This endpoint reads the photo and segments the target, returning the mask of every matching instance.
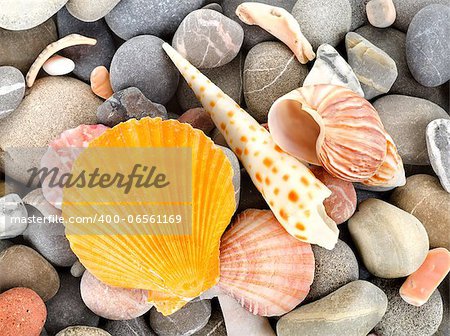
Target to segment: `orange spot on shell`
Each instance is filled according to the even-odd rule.
[[[235,151],[238,156],[242,155],[242,151],[238,146],[235,150]]]
[[[287,174],[283,176],[283,180],[286,181],[290,180],[289,179],[289,174],[288,176]]]
[[[270,185],[271,182],[269,178],[267,177],[266,176],[265,183],[268,185]]]
[[[275,166],[272,170],[272,171],[274,174],[278,173],[278,170]]]
[[[267,167],[271,167],[273,163],[273,160],[269,158],[266,157],[263,161],[263,164]]]
[[[256,127],[253,125],[252,124],[249,128],[250,130],[255,131],[256,131]]]
[[[203,86],[201,86],[200,89],[201,92],[203,92],[207,89]]]
[[[286,212],[285,213],[284,209],[281,209],[279,213],[281,218],[284,220],[288,220],[288,216]]]
[[[302,184],[306,186],[307,188],[310,184],[309,180],[305,177],[303,176],[301,179]]]
[[[255,158],[257,156],[259,156],[260,152],[258,151],[257,150],[254,154]]]
[[[275,145],[274,148],[277,152],[283,153],[283,150],[277,145]]]
[[[305,230],[305,226],[300,222],[299,221],[296,225],[296,228],[300,230],[300,231],[304,231]]]
[[[211,107],[215,107],[216,103],[215,101],[211,101],[210,104]]]
[[[226,124],[222,122],[220,125],[220,128],[223,130],[227,129],[226,128]]]
[[[277,188],[274,189],[274,194],[277,195],[279,194],[279,189]]]
[[[249,153],[249,152],[247,148],[245,148],[244,151],[244,155],[248,155]]]
[[[234,112],[232,111],[230,111],[226,114],[230,117],[233,117],[234,116]]]
[[[273,207],[274,206],[274,202],[272,200],[271,202],[270,200],[269,205]]]
[[[300,235],[295,235],[295,237],[299,239],[299,240],[306,241],[307,239],[307,237]]]
[[[288,195],[289,200],[292,202],[297,202],[299,198],[299,197],[296,191],[290,191]]]
[[[262,183],[263,180],[262,179],[261,175],[258,173],[257,172],[255,176],[258,182]]]
[[[310,210],[306,210],[305,213],[305,217],[308,218],[312,215],[311,214]]]
[[[247,142],[248,141],[247,137],[243,136],[239,139],[243,142]]]
[[[299,209],[304,209],[304,205],[303,204],[299,204]]]

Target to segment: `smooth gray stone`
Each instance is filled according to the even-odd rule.
[[[114,56],[111,64],[110,73],[111,84],[114,91],[115,92],[131,87],[136,87],[141,90],[144,95],[153,102],[161,104],[166,104],[174,94],[178,85],[179,73],[172,61],[169,58],[162,48],[164,41],[155,36],[147,35],[141,35],[133,38],[124,43],[117,51]]]
[[[368,23],[368,21],[366,13],[366,4],[371,0],[350,0],[350,2],[352,10],[352,22],[350,31],[353,31],[358,28]]]
[[[6,117],[14,111],[20,104],[24,96],[25,92],[25,79],[22,73],[17,69],[11,66],[0,66],[0,120]]]
[[[70,14],[65,7],[57,13],[57,24],[60,38],[75,33],[97,39],[96,45],[81,45],[63,49],[61,54],[75,62],[75,68],[73,74],[80,79],[84,81],[89,81],[92,70],[98,66],[105,66],[108,70],[116,50],[113,37],[106,24],[103,20],[92,22],[84,22],[77,19]]]
[[[218,12],[223,14],[223,9],[221,5],[217,3],[210,3],[212,4],[208,4],[203,7],[203,9],[209,9],[214,10]]]
[[[449,290],[450,284],[450,278],[448,274],[447,277],[443,281],[439,287],[439,291],[443,300],[443,318],[438,330],[433,336],[446,336],[450,335],[450,294]]]
[[[273,103],[279,98],[295,89],[300,88],[308,73],[308,69],[306,65],[300,64],[291,50],[282,43],[278,42],[264,42],[257,45],[250,50],[245,61],[243,77],[244,89],[244,97],[248,108],[248,112],[260,123],[265,123],[270,109]]]
[[[113,127],[120,123],[134,118],[139,120],[145,117],[150,117],[152,118],[159,117],[164,120],[168,119],[167,110],[163,105],[153,103],[143,95],[139,88],[131,87],[126,89],[116,92],[101,105],[97,108],[97,119],[99,123],[109,127]]]
[[[429,249],[429,242],[427,233],[421,222],[414,216],[386,202],[376,199],[368,199],[359,205],[358,212],[348,221],[348,227],[353,240],[360,253],[365,266],[370,272],[376,276],[386,278],[395,278],[406,277],[418,269],[425,259]]]
[[[283,316],[277,323],[277,336],[295,336],[300,335],[304,336],[333,335],[358,336],[366,336],[372,329],[382,318],[386,311],[388,302],[386,296],[381,289],[366,281],[361,280],[357,280],[346,285],[329,295],[315,302],[302,306]]]
[[[70,271],[71,275],[78,278],[81,277],[84,273],[86,269],[81,263],[78,259],[77,261],[74,262],[74,263],[71,267]]]
[[[431,122],[427,127],[426,136],[428,153],[431,164],[437,176],[439,177],[441,184],[446,191],[450,193],[450,120],[444,119],[438,119]]]
[[[214,307],[212,311],[211,317],[208,322],[206,326],[199,331],[194,334],[196,336],[228,336],[227,331],[225,325],[224,317],[223,316],[219,305],[216,306],[218,307]]]
[[[352,68],[361,84],[366,99],[371,99],[389,91],[397,78],[398,73],[395,61],[389,55],[357,33],[351,32],[346,35],[345,41],[348,58],[348,62]]]
[[[42,221],[30,224],[23,234],[24,240],[30,244],[36,250],[41,254],[51,263],[55,266],[68,267],[72,265],[78,259],[72,251],[68,240],[65,235],[65,227],[62,222],[52,221],[49,216],[51,214],[61,215],[61,211],[53,207],[44,197],[42,193],[42,189],[36,189],[24,197],[24,203],[28,205],[29,215],[41,219]]]
[[[349,64],[345,60],[330,44],[322,44],[318,49],[316,53],[316,59],[314,65],[305,79],[303,85],[304,86],[320,84],[331,84],[346,87],[351,90],[364,97],[364,93],[362,89],[359,81]]]
[[[70,326],[78,326],[97,327],[99,323],[99,317],[87,308],[81,297],[80,286],[80,278],[75,278],[69,272],[60,273],[61,285],[59,291],[53,298],[46,303],[47,309],[47,319],[45,325],[46,330],[49,334],[53,335]],[[61,334],[64,335],[78,335],[76,334]]]
[[[332,251],[322,248],[316,245],[312,245],[315,261],[314,279],[308,295],[305,300],[307,302],[318,300],[331,293],[343,286],[353,281],[358,280],[359,272],[358,263],[354,253],[348,245],[340,239]]]
[[[448,83],[439,87],[431,88],[423,86],[416,81],[410,71],[406,59],[406,34],[394,28],[388,28],[380,29],[367,25],[356,30],[356,32],[387,53],[395,62],[397,66],[398,76],[390,91],[390,94],[399,94],[416,97],[423,98],[435,103],[448,111],[449,106],[449,90]]]
[[[406,55],[409,68],[414,77],[418,82],[427,87],[435,87],[446,83],[450,78],[450,38],[450,6],[440,5],[429,5],[417,13],[411,22],[406,37]]]
[[[238,54],[242,45],[244,34],[243,30],[239,24],[220,13],[210,9],[199,9],[189,14],[180,25],[173,38],[172,46],[197,68],[214,68],[222,66],[232,61]]]
[[[232,166],[234,173],[233,179],[232,179],[235,192],[236,209],[238,207],[240,198],[241,180],[240,166],[239,161],[237,157],[234,153],[233,151],[226,147],[220,146],[219,147],[225,154],[229,160]]]
[[[393,25],[396,28],[406,33],[411,22],[415,15],[422,9],[427,6],[431,4],[440,4],[450,6],[450,0],[393,0],[396,11],[396,20]]]
[[[127,40],[139,35],[154,35],[160,37],[168,36],[174,33],[184,18],[191,12],[202,7],[205,0],[122,0],[108,14],[105,18],[108,25],[114,33],[122,39]]]
[[[151,309],[149,319],[151,328],[160,336],[187,336],[192,335],[206,326],[211,316],[211,304],[209,300],[201,300],[203,301],[191,302],[170,316],[164,316],[154,308]]]
[[[374,330],[377,335],[390,336],[431,336],[437,331],[443,316],[443,304],[441,296],[438,290],[434,292],[426,304],[420,307],[413,306],[405,302],[399,295],[399,290],[404,281],[403,279],[387,280],[378,278],[373,280],[373,283],[384,291],[388,299],[388,307],[386,313],[380,322],[375,326]]]
[[[34,28],[26,30],[13,31],[0,28],[0,65],[7,65],[16,67],[23,73],[27,72],[32,64],[45,47],[58,39],[58,35],[55,23],[53,19],[50,19]]]
[[[244,23],[240,20],[236,14],[236,10],[239,5],[245,2],[248,2],[248,0],[222,0],[222,6],[224,15],[235,21],[240,24],[244,31],[244,36],[243,49],[248,50],[252,48],[259,43],[266,41],[271,41],[276,39],[275,37],[258,26],[254,25],[248,25]],[[294,6],[297,0],[260,0],[257,2],[275,6],[281,7],[290,12]]]
[[[296,18],[300,25],[302,32],[315,50],[322,44],[327,43],[334,47],[338,45],[345,36],[350,30],[352,22],[352,9],[349,0],[336,0],[332,1],[326,0],[298,0],[292,11],[292,15]]]
[[[111,336],[109,333],[101,329],[93,327],[81,326],[72,326],[67,328],[66,328],[57,333],[55,336]]]
[[[4,250],[13,245],[13,243],[7,240],[4,240],[0,239],[0,253]]]
[[[68,0],[48,0],[44,1],[26,0],[18,0],[14,1],[8,0],[0,0],[1,15],[0,16],[0,27],[9,30],[27,30],[36,27],[50,18],[67,3]]]
[[[118,321],[108,320],[107,321],[103,329],[108,332],[113,336],[157,336],[149,327],[146,322],[144,317],[142,316],[131,320]]]
[[[240,105],[242,101],[243,79],[242,76],[244,64],[244,58],[240,52],[237,57],[229,63],[221,67],[209,69],[202,69],[201,72],[235,101]],[[179,83],[178,89],[176,94],[178,103],[183,111],[202,106],[201,102],[196,97],[196,96],[183,77]]]
[[[28,216],[27,210],[21,198],[16,194],[9,194],[0,198],[0,240],[5,239],[13,238],[19,236],[24,232],[28,225],[26,220]]]
[[[373,105],[379,114],[384,126],[393,139],[403,160],[404,164],[417,165],[429,165],[430,163],[427,151],[426,138],[426,129],[428,124],[435,119],[450,119],[450,116],[441,108],[437,105],[424,99],[400,95],[387,95],[375,101]]]
[[[106,15],[118,4],[120,0],[98,0],[94,1],[88,0],[69,0],[66,7],[71,14],[72,15],[81,21],[90,22],[96,21],[102,18]]]

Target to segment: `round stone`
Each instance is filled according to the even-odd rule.
[[[441,186],[437,178],[429,175],[419,174],[407,178],[407,182],[405,186],[396,189],[393,193],[390,200],[396,206],[413,215],[421,221],[427,231],[430,241],[431,248],[443,247],[450,250],[450,219],[450,194],[445,191]]]
[[[240,52],[235,59],[226,65],[220,67],[208,69],[203,69],[202,73],[208,78],[224,92],[233,99],[236,103],[241,104],[242,100],[242,89],[243,85],[242,80],[242,75],[244,63],[244,58]],[[177,94],[177,100],[183,111],[202,106],[201,102],[196,97],[192,89],[188,85],[186,81],[182,78],[179,83]]]
[[[406,33],[411,22],[414,17],[420,10],[429,5],[434,4],[440,4],[450,6],[450,0],[393,0],[396,10],[396,20],[394,23],[394,27]]]
[[[407,276],[416,271],[423,262],[428,252],[429,246],[428,236],[426,230],[418,219],[412,215],[386,202],[376,199],[368,199],[359,205],[358,211],[349,221],[348,227],[353,240],[359,251],[367,270],[376,276],[386,278],[398,278]]]
[[[15,31],[3,29],[0,28],[0,45],[2,46],[0,49],[0,65],[7,65],[15,67],[24,73],[26,73],[32,64],[45,47],[58,39],[58,35],[55,23],[53,19],[49,19],[36,27],[26,30]]]
[[[387,131],[392,137],[405,164],[420,165],[429,165],[430,163],[427,151],[426,138],[426,129],[428,124],[435,119],[450,119],[449,115],[441,108],[437,105],[424,99],[400,95],[387,95],[375,101],[373,105],[378,112],[383,123]]]
[[[69,272],[60,273],[61,281],[61,286],[57,294],[50,300],[46,303],[48,312],[47,320],[45,326],[45,327],[49,334],[53,335],[70,326],[76,325],[94,327],[98,326],[99,321],[99,317],[86,307],[81,297],[80,286],[80,278],[75,278]],[[77,334],[66,334],[69,335],[79,335]],[[86,334],[90,336],[92,334]]]
[[[0,119],[7,117],[10,114],[18,107],[22,100],[24,96],[25,92],[25,81],[24,77],[21,72],[17,69],[11,66],[0,66]]]
[[[194,108],[187,111],[178,118],[178,121],[182,123],[188,123],[194,128],[202,130],[205,134],[209,134],[215,127],[215,125],[213,121],[208,113],[204,108]]]
[[[377,335],[390,336],[417,336],[432,335],[437,331],[443,316],[443,305],[441,296],[438,290],[433,293],[428,302],[420,307],[413,306],[405,302],[398,293],[403,281],[402,279],[396,280],[374,279],[373,283],[384,291],[388,299],[388,307],[386,313],[380,322],[376,325],[374,329]]]
[[[18,181],[27,184],[30,178],[30,173],[26,171],[35,167],[40,167],[40,159],[43,153],[39,150],[31,150],[45,147],[65,130],[77,127],[82,124],[96,124],[95,110],[103,102],[91,92],[90,86],[76,79],[62,76],[60,77],[48,77],[37,80],[28,94],[14,113],[7,118],[0,121],[0,151],[4,151],[10,159],[6,162],[7,174]],[[0,162],[0,168],[5,171],[5,162]],[[28,148],[25,152],[20,148]]]
[[[353,281],[358,280],[359,274],[358,262],[352,250],[347,244],[340,240],[338,242],[332,251],[322,248],[316,245],[312,245],[315,261],[315,266],[314,279],[310,289],[310,291],[305,301],[309,302],[320,299],[349,283]]]
[[[112,335],[115,336],[155,336],[154,332],[150,329],[146,322],[144,317],[139,317],[134,319],[128,320],[117,321],[111,320],[107,320],[103,328]]]
[[[195,336],[228,336],[227,331],[225,325],[224,318],[221,311],[220,306],[216,305],[218,306],[214,307],[213,308],[211,316],[206,326],[204,327],[199,331],[195,333]]]
[[[68,0],[49,0],[42,2],[37,2],[33,0],[18,0],[14,1],[6,0],[0,0],[0,8],[2,8],[2,13],[0,16],[0,27],[9,30],[25,30],[33,28],[37,26],[50,18],[65,5]]]
[[[0,294],[0,323],[2,335],[20,336],[39,335],[44,325],[47,313],[45,304],[36,292],[27,288],[14,288]]]
[[[432,167],[439,178],[442,186],[449,194],[450,192],[450,120],[444,119],[438,119],[433,121],[427,126],[426,137],[428,153]]]
[[[99,0],[95,1],[85,0],[69,0],[66,5],[67,10],[75,17],[81,21],[90,22],[96,21],[102,18],[107,14],[118,4],[120,0]]]
[[[214,68],[222,66],[230,62],[237,56],[242,45],[244,34],[243,30],[239,24],[220,13],[216,11],[208,9],[200,9],[189,14],[180,25],[173,38],[172,46],[178,51],[191,63],[198,68]]]
[[[418,12],[411,22],[407,33],[406,42],[406,55],[409,68],[415,79],[424,86],[429,87],[433,87],[438,86],[446,82],[450,79],[450,60],[448,56],[450,53],[450,44],[449,40],[450,32],[450,6],[436,4],[427,6]]]
[[[366,281],[358,280],[350,283],[344,286],[327,296],[317,301],[302,306],[283,316],[277,323],[277,336],[290,336],[299,335],[306,336],[329,335],[349,335],[349,331],[355,331],[353,335],[367,335],[372,329],[381,319],[386,311],[388,302],[386,296],[381,289]]]
[[[322,44],[327,43],[335,47],[338,43],[342,41],[346,33],[350,31],[352,20],[352,9],[349,0],[337,0],[333,1],[325,0],[303,0],[296,3],[292,11],[292,15],[296,18],[300,25],[302,32],[315,50]]]
[[[99,66],[103,66],[109,68],[116,49],[114,42],[113,36],[104,21],[100,20],[95,22],[84,22],[77,19],[70,14],[65,7],[57,13],[57,24],[60,38],[75,33],[97,39],[97,43],[93,46],[89,45],[80,45],[62,49],[61,54],[75,62],[75,68],[73,72],[75,76],[84,81],[89,82],[92,70]],[[98,3],[102,1],[94,1],[93,4]],[[88,8],[92,7],[91,4]]]
[[[144,290],[134,289],[129,289],[113,287],[103,283],[93,276],[89,271],[85,271],[82,277],[80,286],[81,296],[87,307],[97,315],[104,318],[112,320],[128,320],[136,318],[146,313],[153,305],[148,302],[148,292]]]
[[[178,85],[179,73],[175,66],[163,50],[161,45],[165,42],[157,37],[149,35],[143,35],[131,39],[124,43],[117,51],[111,63],[110,74],[111,84],[114,91],[115,92],[131,87],[136,87],[141,90],[144,95],[153,102],[162,104],[166,104],[174,94]],[[152,60],[144,63],[143,60]]]
[[[211,315],[211,304],[209,300],[201,300],[203,301],[191,302],[170,316],[165,316],[160,313],[154,308],[151,309],[149,319],[151,328],[160,336],[186,336],[191,335],[205,327]]]
[[[42,189],[38,188],[33,191],[24,197],[24,201],[28,206],[30,216],[41,219],[29,225],[27,229],[24,233],[24,239],[50,262],[55,266],[66,267],[71,266],[78,259],[72,251],[68,240],[65,235],[65,228],[62,222],[52,220],[50,215],[56,215],[58,218],[61,217],[61,211],[53,207],[45,198],[42,193]]]
[[[244,70],[243,87],[245,100],[248,108],[248,112],[260,123],[267,122],[267,116],[272,105],[278,98],[302,86],[302,84],[308,73],[308,68],[304,65],[300,64],[293,53],[284,44],[277,42],[264,42],[257,45],[250,50],[245,61]]]
[[[71,275],[78,278],[79,277],[81,277],[86,270],[86,269],[81,263],[78,259],[72,266],[70,270]]]
[[[83,326],[73,326],[64,329],[57,333],[55,336],[112,336],[111,334],[99,328]]]
[[[395,61],[397,68],[398,76],[389,92],[392,94],[398,94],[422,98],[428,100],[437,104],[447,110],[449,101],[449,94],[448,85],[443,85],[439,87],[432,88],[423,86],[416,81],[410,71],[406,59],[406,34],[396,29],[390,28],[380,29],[367,25],[356,30],[356,32],[384,51]]]
[[[350,31],[353,31],[367,23],[368,21],[366,13],[366,7],[367,3],[371,0],[350,0],[350,2],[352,10],[352,22]]]
[[[170,35],[174,33],[184,18],[191,12],[202,7],[204,0],[192,0],[188,1],[182,0],[126,0],[118,3],[105,18],[108,25],[114,33],[122,39],[126,40],[139,35],[153,35],[161,37]],[[154,60],[151,57],[146,59]]]
[[[32,289],[41,297],[44,302],[54,297],[58,290],[60,283],[59,277],[56,271],[39,253],[28,247],[21,245],[14,245],[0,252],[0,292],[16,287],[24,287]]]
[[[13,238],[18,236],[22,234],[27,227],[28,212],[21,198],[16,194],[10,194],[0,198],[0,240],[5,239]]]

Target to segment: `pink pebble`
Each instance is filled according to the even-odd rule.
[[[332,191],[332,195],[324,201],[325,209],[329,217],[333,219],[337,224],[341,224],[348,220],[353,215],[356,210],[357,198],[355,189],[352,183],[338,179],[339,178],[334,177],[328,173],[321,167],[314,167],[310,169],[316,177]]]
[[[50,58],[43,64],[43,68],[46,73],[52,76],[56,76],[69,74],[70,73],[74,70],[75,66],[75,64],[72,60],[58,55],[55,55]]]
[[[202,108],[194,108],[187,111],[182,115],[178,119],[179,122],[184,123],[188,123],[194,128],[202,130],[205,134],[209,134],[213,130],[215,126],[209,114]]]

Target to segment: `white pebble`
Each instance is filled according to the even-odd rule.
[[[385,28],[391,26],[394,22],[396,18],[396,10],[394,4],[392,0],[372,0],[367,3],[366,7],[366,11],[368,19],[371,25],[378,28]]]
[[[72,60],[58,55],[54,55],[45,62],[43,66],[44,71],[48,74],[52,76],[56,76],[65,75],[72,72],[75,68],[75,64]]]
[[[0,198],[0,239],[6,239],[13,238],[23,233],[27,227],[27,218],[28,214],[25,206],[21,198],[16,194],[10,194]]]

